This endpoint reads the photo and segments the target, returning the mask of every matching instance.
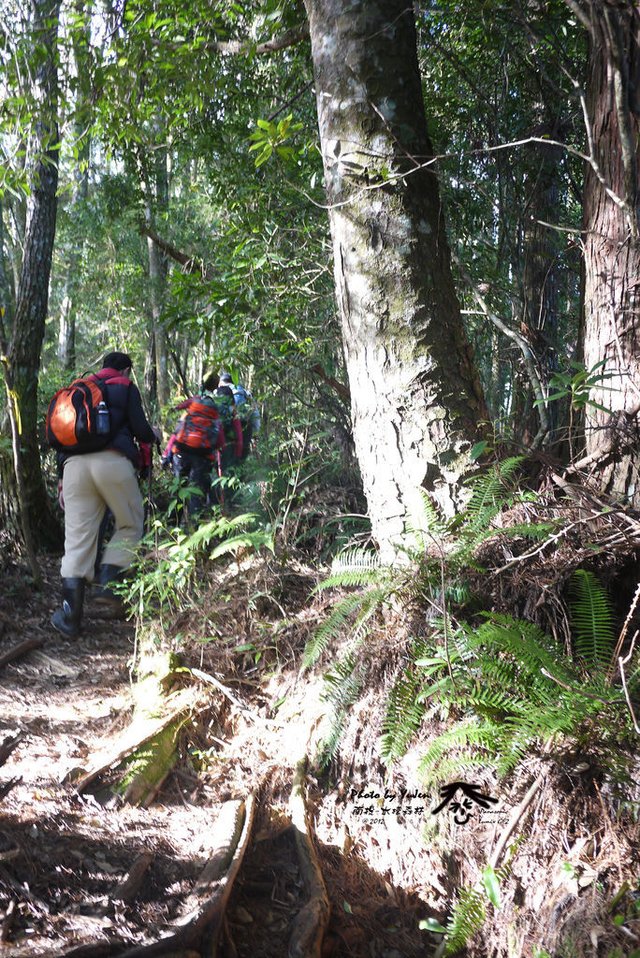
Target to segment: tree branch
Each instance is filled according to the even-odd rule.
[[[213,267],[208,266],[200,259],[194,256],[190,256],[159,236],[153,229],[146,225],[140,226],[140,233],[149,238],[169,257],[183,266],[185,272],[190,274],[199,272],[204,280],[208,279],[211,275]]]

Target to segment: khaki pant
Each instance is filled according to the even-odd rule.
[[[73,456],[65,463],[63,474],[63,492],[65,507],[65,552],[61,566],[62,578],[82,578],[93,581],[100,525],[107,507],[111,510],[115,521],[115,531],[101,559],[101,563],[127,568],[131,563],[135,549],[143,534],[144,526],[144,514],[143,503],[133,465],[126,457],[110,449],[97,452]]]

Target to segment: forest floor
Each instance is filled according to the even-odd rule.
[[[87,599],[81,638],[69,641],[48,625],[60,591],[56,561],[45,568],[46,590],[33,593],[23,567],[5,568],[0,603],[0,655],[28,639],[44,640],[44,645],[5,665],[0,676],[0,742],[12,747],[0,773],[0,954],[9,956],[114,955],[167,936],[208,859],[215,820],[226,802],[255,794],[256,807],[252,838],[229,902],[217,954],[272,958],[286,954],[291,928],[307,897],[288,808],[297,763],[306,753],[322,713],[318,678],[298,676],[299,655],[319,614],[308,598],[317,574],[297,563],[278,573],[278,600],[255,578],[266,575],[261,563],[240,575],[248,595],[227,604],[218,642],[186,642],[184,661],[219,681],[227,694],[203,682],[199,689],[195,720],[181,731],[179,761],[148,808],[127,805],[113,788],[108,771],[80,793],[76,783],[100,755],[117,752],[134,710],[133,672],[138,653],[133,623],[99,619]],[[365,803],[351,795],[370,786],[354,768],[354,781],[320,782],[310,776],[308,810],[315,820],[317,848],[331,903],[331,919],[324,938],[323,954],[400,958],[430,953],[426,932],[418,930],[418,920],[428,915],[423,889],[406,880],[415,869],[421,832],[417,815],[402,824],[361,820],[354,811]],[[248,633],[268,627],[279,634],[260,658]],[[144,861],[144,879],[129,901],[122,900],[122,882]],[[251,626],[241,608],[252,593],[259,608]],[[364,836],[374,861],[357,853]],[[196,612],[192,609],[184,630],[190,632]]]
[[[506,842],[514,836],[515,859],[504,872],[501,908],[486,905],[490,926],[470,955],[626,958],[640,945],[640,922],[634,918],[640,887],[634,855],[638,839],[638,802],[620,803],[577,757],[569,767],[551,756],[525,764],[505,783],[483,776],[482,789],[494,799],[492,809],[459,821],[450,808],[433,817],[438,791],[422,792],[418,767],[425,736],[390,770],[379,759],[382,710],[407,638],[401,615],[377,637],[381,650],[378,680],[354,706],[341,742],[339,759],[320,774],[313,762],[326,712],[321,672],[300,670],[303,648],[327,612],[330,599],[314,592],[319,569],[297,557],[277,562],[271,554],[226,561],[196,601],[174,618],[170,640],[184,667],[179,694],[189,694],[188,718],[180,724],[177,761],[146,808],[128,804],[116,786],[122,743],[136,710],[136,674],[144,632],[131,622],[100,619],[88,598],[81,637],[71,642],[56,633],[48,623],[59,595],[58,562],[45,565],[46,589],[34,593],[21,566],[5,564],[0,602],[0,655],[29,638],[44,644],[2,667],[0,678],[0,955],[90,958],[152,954],[190,958],[271,958],[320,954],[294,942],[310,895],[309,877],[292,817],[296,777],[306,756],[312,761],[305,775],[306,810],[331,909],[322,947],[322,958],[415,958],[434,955],[443,937],[424,923],[445,920],[460,889],[476,887],[488,859],[503,864]],[[204,934],[196,943],[171,939],[215,846],[215,826],[238,799],[255,808],[250,837],[213,937]]]

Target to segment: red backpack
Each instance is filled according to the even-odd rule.
[[[208,397],[195,397],[189,404],[186,414],[181,418],[175,431],[175,444],[179,451],[209,455],[216,446],[220,435],[221,421],[214,402]]]
[[[45,423],[46,437],[49,444],[57,450],[73,453],[98,451],[107,445],[111,437],[110,418],[105,381],[92,374],[75,380],[69,385],[58,390],[49,403]]]

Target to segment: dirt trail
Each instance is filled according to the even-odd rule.
[[[294,769],[317,718],[311,704],[320,698],[298,679],[295,661],[262,682],[250,677],[235,678],[231,696],[209,687],[193,728],[182,737],[180,761],[150,808],[131,808],[112,789],[108,773],[80,795],[74,783],[101,750],[115,743],[130,721],[133,705],[132,668],[136,652],[134,628],[131,623],[98,619],[88,602],[82,637],[69,642],[49,628],[49,618],[59,586],[54,567],[46,571],[48,590],[35,596],[24,583],[21,569],[6,578],[0,606],[0,654],[27,638],[45,638],[44,646],[5,666],[0,675],[0,743],[18,741],[0,770],[0,876],[0,953],[11,957],[120,955],[173,934],[209,858],[214,825],[229,801],[255,795],[255,816],[247,849],[220,923],[217,952],[209,935],[172,951],[185,956],[208,955],[274,958],[287,954],[308,898],[308,875],[303,874],[289,807]],[[310,818],[325,821],[319,855],[332,906],[322,954],[400,958],[428,954],[416,926],[420,899],[410,897],[344,850],[353,845],[332,808],[337,792],[326,802],[325,790],[311,779]],[[139,866],[144,876],[128,900],[122,901],[122,884]],[[201,656],[194,664],[215,671],[216,663]],[[289,698],[279,713],[272,705]]]

